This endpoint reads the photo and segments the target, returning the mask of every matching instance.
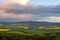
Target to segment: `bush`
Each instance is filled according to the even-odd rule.
[[[45,33],[42,35],[37,34],[31,35],[27,35],[14,33],[10,33],[0,32],[0,40],[60,40],[60,35],[59,37],[60,34],[58,33]]]

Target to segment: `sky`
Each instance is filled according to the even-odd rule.
[[[60,22],[60,0],[0,0],[0,22],[13,22],[26,21],[40,21],[53,22]]]
[[[36,5],[42,5],[46,6],[51,5],[56,5],[60,4],[60,0],[31,0],[29,1]]]

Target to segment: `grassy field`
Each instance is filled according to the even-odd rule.
[[[52,27],[54,28],[50,27],[48,28],[38,27],[38,29],[29,29],[29,27],[25,26],[26,27],[22,26],[24,27],[19,26],[18,28],[0,28],[0,40],[60,40],[60,27]]]
[[[10,31],[12,29],[4,29],[0,28],[0,31]]]

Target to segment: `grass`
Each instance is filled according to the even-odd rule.
[[[0,29],[0,31],[10,31],[12,29]]]
[[[54,30],[60,30],[60,27],[58,27],[50,28],[52,27],[48,28],[39,27],[38,29],[42,29],[51,30],[49,29]]]

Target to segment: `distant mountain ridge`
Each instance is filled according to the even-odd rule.
[[[19,25],[22,26],[26,26],[33,27],[44,26],[54,26],[55,25],[60,26],[60,23],[50,22],[44,22],[32,21],[22,21],[20,22],[0,22],[0,24],[8,25],[13,24]]]

